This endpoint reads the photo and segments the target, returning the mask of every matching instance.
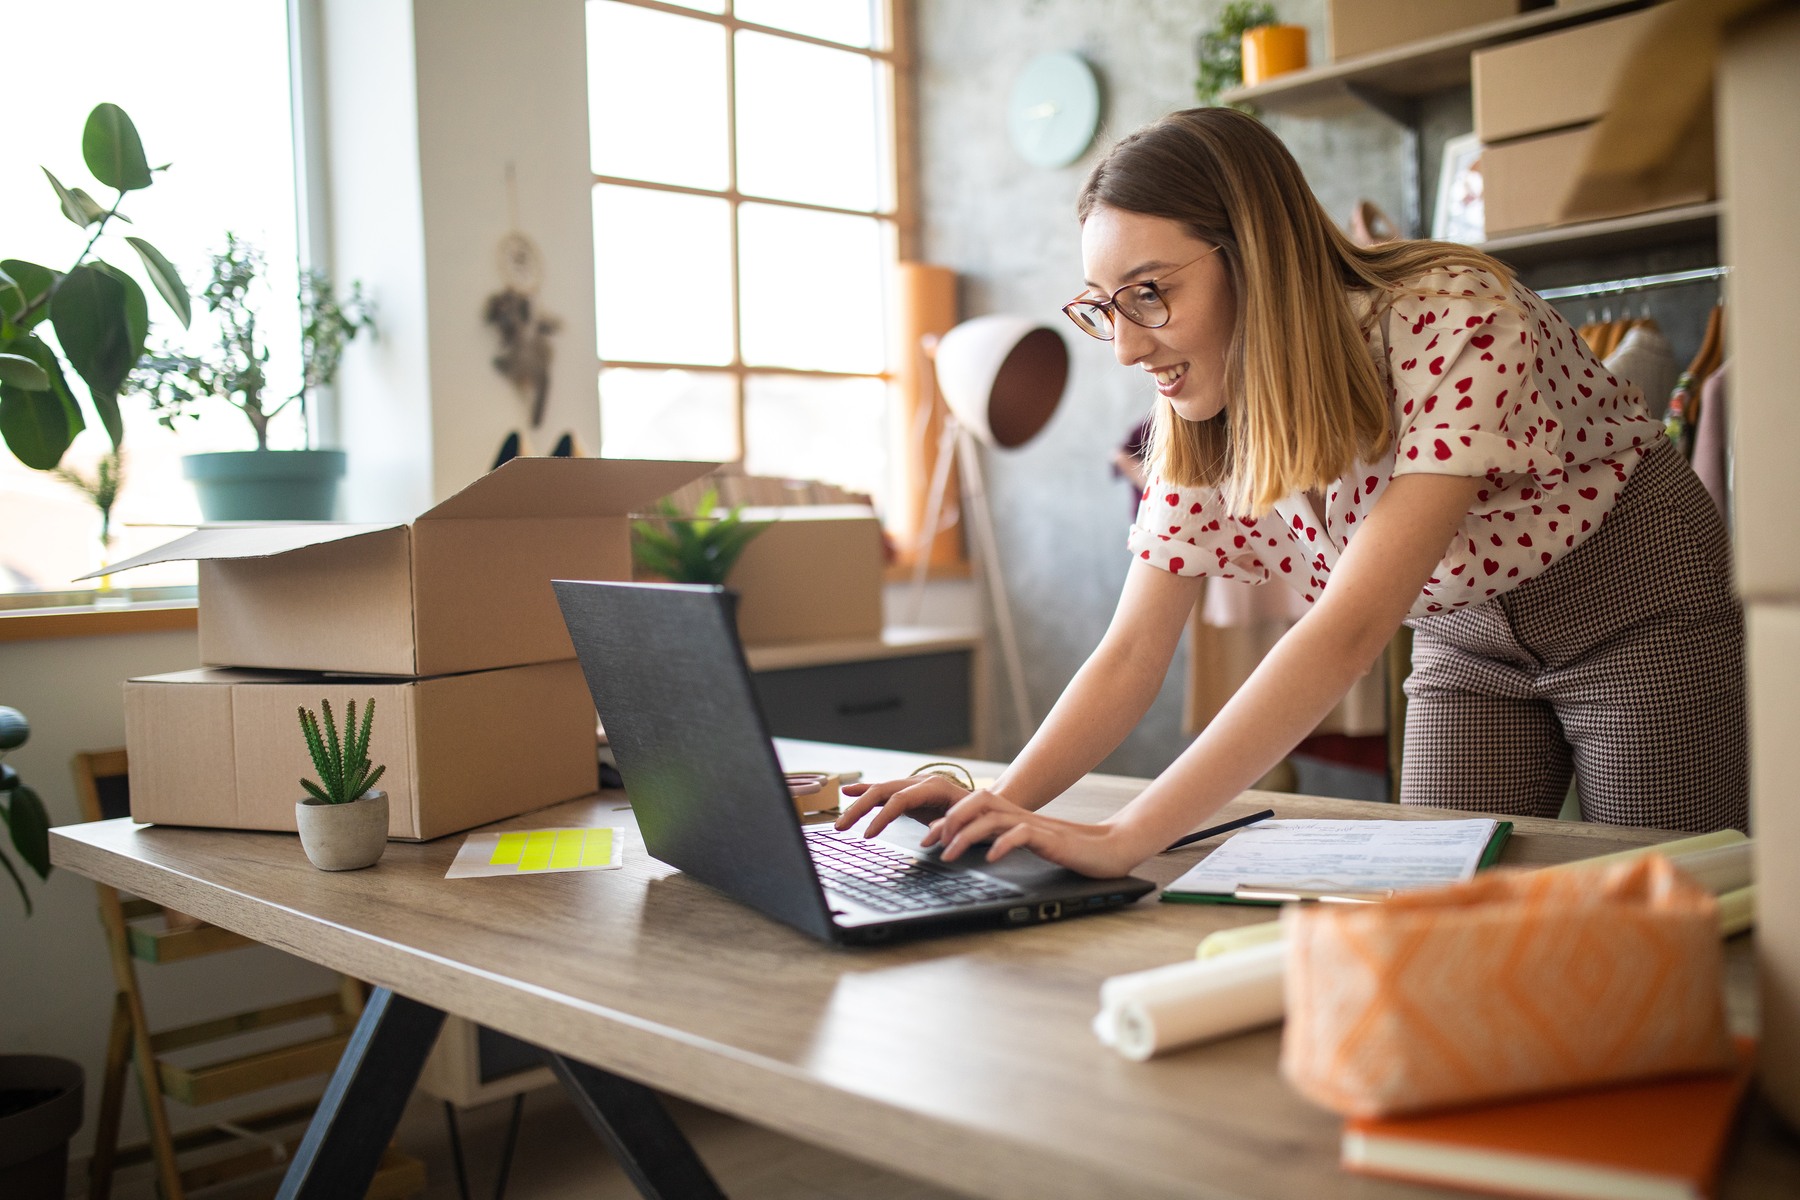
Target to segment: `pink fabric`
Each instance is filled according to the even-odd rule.
[[[1729,525],[1729,445],[1727,363],[1707,378],[1702,387],[1699,419],[1695,438],[1693,468]]]
[[[1300,513],[1253,518],[1229,513],[1218,488],[1177,488],[1152,479],[1128,539],[1138,560],[1181,574],[1263,582],[1280,576],[1309,603],[1321,594],[1335,562],[1394,475],[1418,472],[1483,476],[1489,481],[1409,615],[1423,616],[1480,603],[1535,576],[1592,534],[1616,500],[1646,444],[1661,434],[1636,387],[1608,372],[1555,309],[1520,285],[1508,293],[1486,272],[1446,268],[1413,280],[1381,315],[1365,320],[1365,336],[1392,397],[1394,443],[1378,463],[1361,464],[1327,490],[1323,518],[1311,523]]]

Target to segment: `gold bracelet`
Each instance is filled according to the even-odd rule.
[[[967,768],[957,763],[946,761],[925,763],[909,773],[914,776],[935,775],[945,778],[971,792],[977,790],[972,774]]]

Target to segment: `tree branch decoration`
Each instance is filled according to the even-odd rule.
[[[372,697],[368,700],[361,726],[357,726],[355,701],[351,700],[347,706],[341,740],[328,699],[320,701],[324,719],[302,706],[298,707],[299,720],[319,782],[303,778],[299,783],[320,804],[347,804],[359,798],[369,791],[385,772],[385,765],[372,767],[367,753],[376,703]]]

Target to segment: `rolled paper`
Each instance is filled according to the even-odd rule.
[[[1747,841],[1746,835],[1739,830],[1727,829],[1678,840],[1643,846],[1559,864],[1543,869],[1552,870],[1564,870],[1607,865],[1636,859],[1655,852],[1672,858]]]
[[[1138,1062],[1177,1048],[1280,1022],[1283,1011],[1283,969],[1286,945],[1276,942],[1206,961],[1185,962],[1110,978],[1101,987],[1101,1015],[1095,1022],[1096,1033],[1126,1057]]]
[[[1717,897],[1746,888],[1753,883],[1753,841],[1745,840],[1707,850],[1670,856],[1673,864]]]
[[[1204,961],[1221,955],[1230,954],[1279,941],[1283,935],[1280,921],[1268,921],[1216,931],[1202,940],[1197,948],[1196,957]]]
[[[1721,937],[1730,937],[1749,929],[1755,924],[1756,885],[1750,885],[1721,894],[1718,898]]]

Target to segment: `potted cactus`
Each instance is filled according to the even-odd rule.
[[[369,698],[359,727],[354,699],[347,704],[341,735],[328,700],[321,700],[322,717],[302,706],[298,710],[300,726],[319,780],[301,779],[301,785],[309,795],[296,803],[296,820],[303,848],[312,864],[322,870],[354,870],[375,864],[386,848],[389,806],[386,792],[374,789],[386,766],[372,766],[368,754],[375,703]]]

